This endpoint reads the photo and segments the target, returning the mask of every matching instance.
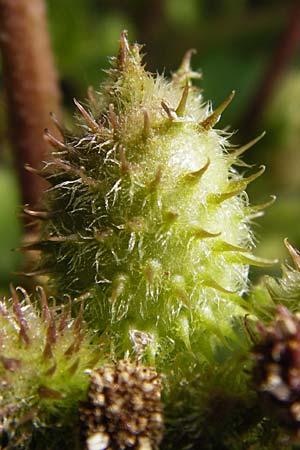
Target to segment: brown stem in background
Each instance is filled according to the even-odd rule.
[[[278,81],[284,72],[293,56],[300,40],[300,4],[299,0],[292,2],[288,17],[288,22],[286,28],[280,37],[279,44],[276,48],[261,82],[254,97],[252,102],[243,119],[238,127],[245,135],[249,136],[256,127],[260,120],[271,98]]]
[[[164,12],[165,4],[165,0],[147,0],[143,6],[142,11],[142,15],[140,19],[140,31],[142,35],[141,38],[141,42],[151,43],[151,41],[157,32],[163,25],[165,17],[165,10]]]
[[[41,193],[45,187],[45,182],[36,175],[25,170],[23,165],[28,164],[32,167],[37,169],[41,167],[41,163],[49,147],[43,137],[43,131],[46,126],[52,130],[53,134],[57,133],[50,120],[49,112],[53,111],[60,117],[60,94],[47,27],[46,10],[44,0],[0,0],[0,46],[2,54],[4,80],[7,100],[11,143],[15,156],[16,164],[20,180],[23,203],[33,205],[38,203]]]

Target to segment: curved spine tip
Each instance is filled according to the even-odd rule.
[[[119,144],[118,148],[120,159],[121,164],[120,169],[121,167],[121,173],[124,174],[130,172],[130,165],[127,160],[125,154],[125,150],[124,146],[120,145]]]
[[[21,293],[23,295],[23,299],[24,299],[27,305],[31,305],[32,307],[32,305],[29,294],[27,292],[23,287],[19,286],[16,289],[16,291]]]
[[[199,170],[192,172],[190,172],[184,175],[184,180],[190,182],[196,182],[200,180],[209,167],[211,162],[209,157],[208,159],[207,157],[207,161],[204,166],[199,169]]]
[[[30,164],[26,163],[24,166],[24,169],[29,172],[35,175],[41,176],[41,171],[37,169],[32,167]]]
[[[175,110],[168,106],[166,102],[162,101],[161,104],[161,105],[163,109],[166,113],[170,121],[173,121],[177,119],[177,115]]]
[[[182,95],[177,108],[176,111],[175,111],[178,117],[182,117],[184,114],[187,102],[189,91],[189,85],[187,82],[183,90]]]
[[[21,339],[23,339],[26,344],[28,345],[32,342],[31,341],[29,334],[29,327],[28,323],[25,318],[23,313],[21,304],[20,303],[17,291],[13,285],[14,284],[10,283],[10,289],[12,296],[13,305],[13,309],[16,319],[17,322],[20,328],[19,334]]]
[[[219,237],[222,233],[220,232],[215,233],[209,232],[206,230],[200,227],[192,227],[192,229],[191,229],[193,237],[197,239],[203,239]]]
[[[266,166],[265,165],[261,165],[259,169],[256,173],[253,174],[248,177],[241,180],[243,182],[247,185],[252,182],[258,178],[265,172],[266,168]]]
[[[182,83],[186,83],[190,84],[190,79],[199,79],[203,78],[201,72],[193,71],[191,68],[191,61],[192,55],[197,53],[196,49],[189,49],[184,55],[181,63],[178,69],[175,73],[172,74],[172,78],[173,82]]]
[[[230,198],[240,193],[246,189],[248,185],[262,175],[265,171],[266,167],[263,165],[261,165],[259,170],[255,173],[246,178],[242,178],[241,180],[233,181],[230,182],[230,185],[233,189],[228,192],[226,192],[222,194],[216,194],[220,199],[222,201],[228,198]]]
[[[212,203],[219,204],[241,193],[246,189],[247,185],[246,183],[240,183],[239,187],[230,191],[224,193],[214,194],[209,194],[208,197],[208,201],[211,201]]]
[[[146,108],[144,108],[142,109],[143,113],[144,124],[143,127],[143,134],[144,138],[147,138],[150,134],[151,125],[150,122],[150,117],[148,112]]]
[[[273,266],[273,265],[278,263],[278,259],[271,259],[263,258],[253,255],[251,253],[247,254],[239,254],[237,259],[239,260],[237,262],[248,265],[260,267],[268,267]]]
[[[236,291],[232,291],[223,287],[219,284],[213,279],[211,278],[207,278],[204,282],[203,284],[208,287],[215,289],[222,293],[227,294],[236,294]]]
[[[294,264],[297,271],[300,272],[300,253],[289,243],[288,238],[285,238],[284,240],[284,244],[288,251],[292,259]]]
[[[193,54],[194,56],[197,52],[197,50],[193,48],[188,50],[187,50],[184,55],[179,70],[184,70],[186,73],[190,72],[191,66],[191,59]]]
[[[63,150],[67,149],[66,145],[61,141],[55,137],[51,134],[48,128],[46,128],[45,127],[43,136],[46,141],[47,142],[53,147],[57,149],[63,149]]]
[[[60,168],[67,173],[70,173],[71,175],[79,177],[82,181],[84,183],[88,185],[88,187],[95,188],[99,187],[99,182],[93,178],[87,175],[84,167],[77,168],[68,163],[66,163],[60,160],[55,158],[53,161],[56,165],[59,169]]]
[[[95,133],[100,131],[100,127],[93,117],[90,114],[77,100],[76,98],[73,98],[73,101],[78,110],[81,114],[85,120],[89,128]]]
[[[38,286],[37,285],[36,290],[39,294],[41,307],[42,313],[42,318],[43,322],[48,323],[50,322],[51,316],[50,307],[49,309],[48,300],[45,291],[42,286]]]
[[[262,204],[256,205],[252,205],[249,207],[250,213],[255,212],[253,213],[261,211],[274,204],[277,198],[275,195],[271,195],[271,199],[268,201]]]
[[[117,59],[117,66],[119,70],[123,70],[126,66],[127,59],[130,54],[130,49],[127,37],[128,37],[128,31],[124,29],[121,33],[119,43],[119,51]]]
[[[225,241],[218,241],[215,246],[214,250],[218,252],[232,252],[245,253],[249,253],[249,248],[246,248],[234,245]]]
[[[215,124],[220,120],[221,116],[224,111],[229,105],[233,99],[235,95],[235,91],[233,90],[229,95],[212,113],[205,120],[200,123],[201,128],[205,129],[203,130],[208,130],[214,127]]]
[[[217,194],[209,194],[208,198],[213,202],[218,204],[241,193],[247,188],[248,184],[252,182],[264,173],[266,168],[263,164],[259,170],[255,173],[246,178],[236,181],[234,181],[230,182],[230,185],[233,189],[229,191],[223,193]]]
[[[252,147],[263,138],[266,134],[266,132],[264,131],[258,136],[242,146],[235,150],[229,154],[229,157],[232,158],[236,159],[237,158],[245,152]]]
[[[60,132],[62,136],[64,136],[65,130],[63,126],[59,121],[55,112],[50,112],[49,114],[52,121],[56,127],[59,132]]]
[[[49,219],[54,214],[47,211],[42,211],[32,210],[26,207],[23,210],[24,214],[30,216],[30,217],[34,217],[45,220]]]

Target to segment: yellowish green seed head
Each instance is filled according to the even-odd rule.
[[[42,172],[52,185],[44,200],[45,211],[40,242],[35,247],[43,251],[39,269],[51,272],[52,281],[58,291],[92,298],[87,303],[87,315],[95,327],[101,331],[112,329],[121,336],[121,353],[132,350],[137,344],[134,337],[139,333],[147,333],[149,357],[153,363],[165,342],[170,350],[177,339],[184,347],[197,353],[212,353],[211,342],[205,342],[202,349],[198,346],[199,333],[206,334],[206,329],[228,327],[228,316],[240,313],[239,298],[247,289],[249,264],[265,265],[269,262],[252,256],[252,236],[249,226],[249,218],[255,211],[249,204],[245,190],[246,186],[264,171],[264,166],[254,173],[242,177],[233,167],[239,163],[238,157],[247,147],[230,151],[226,133],[213,128],[217,123],[222,112],[231,100],[234,93],[213,112],[203,101],[199,89],[192,85],[191,79],[196,76],[190,67],[191,52],[187,53],[180,68],[170,80],[147,72],[142,62],[140,46],[128,44],[125,32],[120,39],[120,50],[106,81],[97,92],[91,94],[87,109],[75,100],[79,113],[76,134],[64,131],[64,142],[59,142],[47,133],[47,137],[56,148],[51,159]]]
[[[247,301],[241,296],[248,290],[248,273],[250,265],[266,266],[271,262],[254,256],[250,220],[268,204],[252,207],[245,192],[247,186],[265,171],[264,167],[241,174],[236,168],[242,163],[239,158],[257,139],[239,148],[229,147],[229,134],[216,128],[221,114],[233,98],[234,92],[214,111],[204,102],[200,90],[191,83],[199,75],[190,68],[191,51],[186,54],[178,71],[168,81],[164,76],[151,74],[145,70],[139,45],[129,45],[124,32],[121,37],[119,53],[98,92],[89,91],[89,99],[85,106],[75,100],[78,111],[75,130],[62,130],[62,139],[58,140],[46,131],[45,136],[54,148],[52,156],[40,173],[52,184],[44,198],[42,211],[26,211],[42,219],[40,240],[29,247],[42,252],[37,271],[49,273],[49,282],[57,292],[76,296],[75,306],[84,301],[85,317],[91,327],[101,335],[107,351],[113,360],[126,359],[153,366],[164,379],[163,401],[166,407],[167,420],[174,418],[174,432],[183,436],[184,448],[192,448],[196,440],[201,448],[217,448],[224,435],[232,429],[238,435],[238,428],[248,423],[245,410],[252,408],[253,394],[248,394],[247,377],[241,358],[250,346],[243,324],[243,318],[248,309]],[[214,439],[219,407],[218,401],[228,406],[230,426],[224,423],[215,447],[208,442]],[[172,444],[163,443],[164,448],[172,448]]]

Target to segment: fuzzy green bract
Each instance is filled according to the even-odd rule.
[[[252,255],[253,242],[249,222],[262,207],[251,207],[244,189],[263,172],[264,167],[243,176],[234,168],[240,164],[239,156],[257,140],[239,148],[230,148],[227,133],[213,128],[233,96],[234,92],[214,111],[203,100],[199,89],[192,85],[192,79],[200,76],[190,68],[191,51],[186,54],[178,71],[169,80],[145,71],[139,44],[129,45],[124,32],[121,37],[118,57],[112,60],[112,67],[107,74],[107,79],[98,92],[89,91],[89,101],[86,108],[74,100],[79,112],[75,132],[61,129],[63,140],[58,140],[46,130],[46,137],[55,148],[52,157],[40,173],[52,184],[44,198],[42,211],[27,211],[42,219],[41,239],[30,247],[43,253],[37,270],[50,274],[50,282],[56,291],[70,294],[85,302],[85,316],[90,325],[107,339],[107,348],[113,358],[132,357],[154,366],[166,376],[165,403],[178,411],[189,410],[190,417],[195,416],[194,406],[199,417],[196,434],[200,432],[203,414],[198,411],[211,401],[210,394],[223,377],[223,394],[235,398],[229,409],[238,403],[243,410],[240,395],[246,388],[243,382],[237,383],[232,374],[233,366],[241,380],[245,380],[239,356],[250,344],[241,323],[248,305],[241,296],[247,291],[249,265],[267,266],[270,262]],[[186,406],[184,398],[188,398],[192,405]]]

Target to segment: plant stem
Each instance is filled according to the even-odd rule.
[[[46,126],[55,134],[49,115],[50,110],[60,116],[60,92],[47,28],[46,11],[44,0],[0,0],[0,46],[2,54],[4,79],[8,111],[11,143],[20,180],[22,200],[24,204],[34,205],[38,203],[41,193],[45,187],[45,182],[36,175],[25,170],[24,165],[28,164],[32,167],[38,169],[49,147],[43,137],[43,131]]]
[[[287,25],[279,39],[279,42],[267,67],[266,71],[245,115],[238,128],[244,133],[250,136],[255,129],[270,100],[280,78],[286,69],[292,58],[299,43],[300,33],[300,3],[296,0],[291,3],[291,6],[288,12]]]

